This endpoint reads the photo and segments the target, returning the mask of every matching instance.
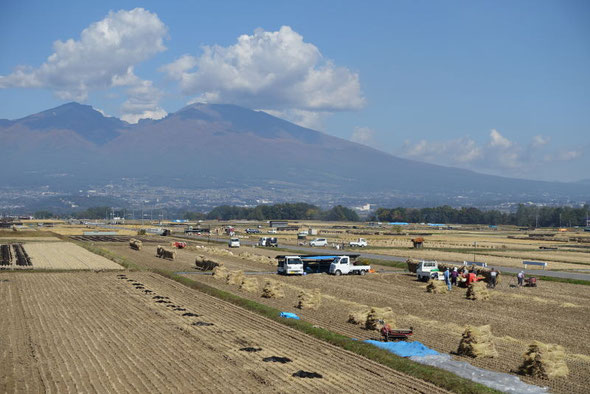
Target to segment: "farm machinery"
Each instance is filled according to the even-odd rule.
[[[390,340],[407,340],[413,333],[413,326],[408,329],[393,329],[390,325],[383,322],[383,320],[379,320],[382,326],[380,332],[384,342],[388,342]]]
[[[173,246],[178,249],[183,249],[187,246],[186,242],[175,241],[177,242],[173,242],[172,245]]]

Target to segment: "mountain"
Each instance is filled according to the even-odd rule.
[[[6,183],[10,185],[56,185],[78,187],[127,178],[140,179],[153,186],[164,186],[178,189],[255,190],[261,195],[288,201],[341,201],[350,195],[354,201],[392,201],[401,196],[418,201],[451,201],[458,196],[474,201],[528,201],[535,196],[549,199],[586,197],[590,189],[590,185],[532,181],[485,175],[466,170],[440,166],[399,158],[372,148],[302,127],[262,112],[231,105],[213,104],[196,104],[188,106],[159,120],[143,121],[133,125],[103,115],[89,106],[71,103],[17,120],[0,122],[0,138],[5,143]],[[57,180],[54,174],[64,174]]]
[[[72,102],[36,114],[12,121],[6,120],[0,120],[0,127],[18,127],[41,131],[56,130],[70,130],[86,140],[95,144],[101,145],[117,137],[129,124],[113,117],[106,117],[98,111],[90,106]]]

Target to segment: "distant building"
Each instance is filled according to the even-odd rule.
[[[283,228],[288,227],[288,222],[286,221],[275,221],[271,220],[269,223],[271,228]]]

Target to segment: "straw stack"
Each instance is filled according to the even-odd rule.
[[[242,283],[244,278],[244,274],[242,270],[238,270],[234,271],[230,271],[227,277],[227,284],[239,286],[241,286]]]
[[[444,281],[435,280],[431,279],[426,287],[427,292],[432,293],[439,294],[446,293],[448,292],[448,288]]]
[[[312,292],[303,290],[299,293],[298,297],[298,301],[297,308],[302,309],[318,309],[321,303],[321,294],[318,288],[313,290]]]
[[[524,360],[518,371],[522,374],[537,377],[551,379],[558,377],[565,377],[569,374],[569,370],[565,361],[565,352],[562,346],[554,344],[545,344],[535,340],[529,347],[528,351],[523,355]]]
[[[393,328],[395,328],[396,324],[393,312],[391,307],[387,307],[383,308],[372,307],[368,313],[365,323],[365,328],[369,330],[379,330],[381,327],[381,320],[385,324],[389,324]]]
[[[489,299],[489,292],[487,286],[485,282],[476,282],[471,284],[470,284],[467,290],[466,295],[466,299],[477,300],[485,300]]]
[[[493,342],[493,336],[491,332],[491,327],[488,325],[478,327],[474,326],[467,326],[464,332],[457,352],[461,354],[476,358],[477,357],[497,357],[498,353]]]
[[[348,323],[360,325],[366,323],[368,315],[370,311],[369,307],[365,305],[357,304],[349,311]]]
[[[282,298],[285,296],[283,288],[281,284],[277,281],[271,280],[267,280],[263,288],[262,295],[260,295],[264,298]]]
[[[216,279],[224,281],[227,281],[228,275],[229,273],[227,268],[223,266],[218,266],[213,269],[213,272],[212,276]]]
[[[212,270],[219,266],[223,265],[223,263],[222,262],[218,262],[208,259],[204,256],[200,255],[195,258],[195,267],[203,271],[207,271]]]
[[[245,279],[244,277],[240,286],[240,290],[243,290],[248,292],[255,293],[259,291],[258,280],[255,278],[251,278],[245,277]]]

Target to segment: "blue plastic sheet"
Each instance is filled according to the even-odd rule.
[[[300,317],[293,313],[287,312],[281,312],[280,315],[280,317],[292,319],[300,320]]]
[[[416,341],[412,342],[384,342],[373,340],[365,340],[364,342],[368,343],[388,351],[402,357],[422,356],[433,355],[438,355],[439,353],[434,350],[427,347],[421,343]]]

